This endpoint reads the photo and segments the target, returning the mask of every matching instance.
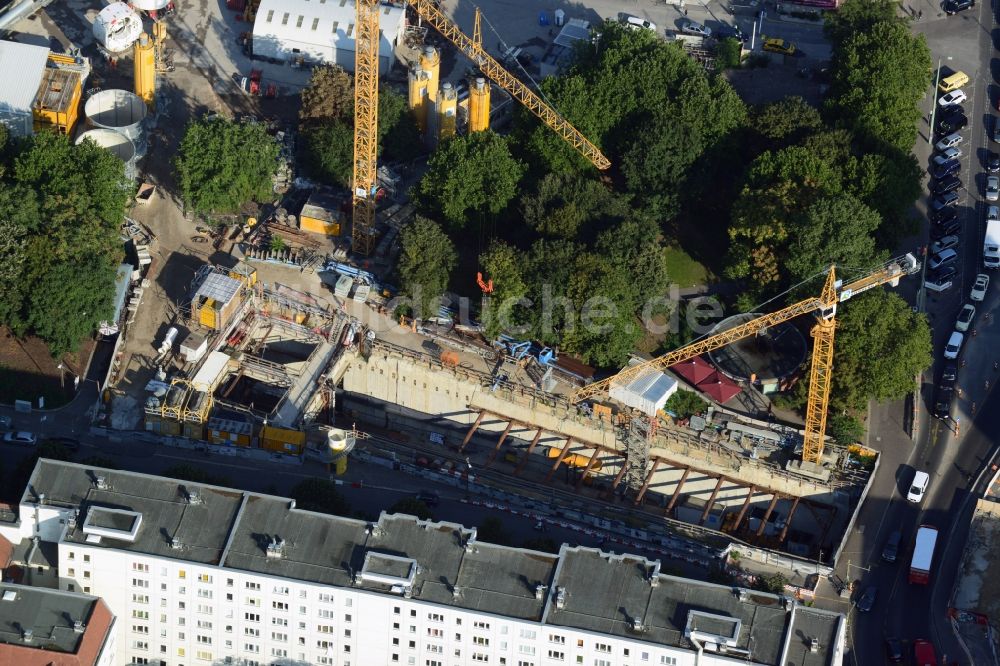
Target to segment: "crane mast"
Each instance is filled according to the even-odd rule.
[[[803,462],[820,463],[824,446],[825,428],[833,371],[835,316],[837,304],[872,288],[886,284],[896,285],[901,277],[914,273],[921,267],[914,255],[908,254],[889,261],[864,276],[845,285],[839,284],[835,276],[835,269],[831,265],[820,297],[802,300],[774,313],[763,315],[743,324],[691,343],[654,359],[628,367],[615,375],[577,390],[571,397],[571,402],[576,403],[600,394],[605,394],[612,384],[627,384],[641,375],[651,371],[661,371],[669,367],[758,333],[767,328],[788,321],[805,313],[818,312],[818,320],[811,332],[814,342],[810,373],[803,452]]]
[[[366,257],[373,251],[375,240],[375,194],[377,183],[377,162],[379,49],[380,29],[378,8],[380,0],[356,0],[355,111],[353,166],[352,221],[352,250]]]

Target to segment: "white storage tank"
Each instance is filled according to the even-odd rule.
[[[138,10],[150,12],[162,10],[169,4],[169,0],[132,0],[131,5]]]
[[[145,133],[142,125],[148,113],[148,108],[141,98],[130,91],[118,89],[102,90],[89,97],[85,103],[84,110],[88,123],[93,127],[111,130],[122,134],[132,141],[137,157],[145,156],[146,149]]]
[[[104,129],[91,129],[80,134],[76,141],[77,146],[88,139],[115,155],[125,163],[125,176],[133,180],[137,177],[136,160],[136,151],[133,142],[123,134],[112,130]]]
[[[99,45],[110,54],[115,54],[123,52],[131,48],[142,32],[142,21],[136,11],[123,2],[113,2],[100,11],[93,26],[93,34]]]
[[[609,389],[609,396],[627,406],[636,409],[649,416],[655,416],[659,410],[662,410],[668,398],[678,390],[677,382],[660,371],[648,370],[633,379],[625,385],[612,383]]]

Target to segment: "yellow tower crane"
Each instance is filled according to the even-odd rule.
[[[817,464],[821,461],[824,445],[825,429],[833,367],[835,317],[837,304],[872,288],[886,284],[897,285],[900,278],[918,271],[921,265],[912,253],[887,262],[864,276],[845,285],[836,279],[834,267],[830,268],[820,296],[802,300],[774,313],[763,315],[743,324],[699,340],[649,361],[631,366],[613,376],[577,390],[570,399],[574,403],[606,393],[611,385],[626,385],[641,375],[651,371],[661,371],[669,367],[758,333],[769,327],[785,322],[804,314],[817,312],[817,322],[810,333],[814,339],[802,458],[803,462]]]
[[[353,206],[352,245],[355,252],[362,255],[370,254],[375,244],[375,192],[377,184],[377,128],[379,29],[379,0],[356,0],[355,114],[353,178]],[[406,4],[414,9],[419,16],[450,41],[488,77],[499,85],[601,170],[609,168],[610,162],[596,146],[529,88],[507,71],[482,48],[480,35],[475,39],[466,36],[435,4],[435,0],[405,0]]]

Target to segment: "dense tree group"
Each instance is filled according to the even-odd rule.
[[[76,349],[82,340],[93,333],[99,322],[112,314],[115,274],[123,254],[119,233],[125,209],[134,188],[126,178],[121,160],[89,140],[76,147],[64,136],[44,132],[19,141],[10,140],[0,124],[0,282],[0,322],[19,335],[33,333],[44,339],[54,357]]]

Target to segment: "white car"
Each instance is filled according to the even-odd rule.
[[[953,282],[951,278],[933,277],[928,277],[924,283],[924,287],[930,291],[939,292],[943,292],[948,290],[953,286]]]
[[[952,146],[945,149],[933,158],[935,165],[939,166],[951,161],[959,159],[962,155],[962,150],[956,146]]]
[[[640,30],[644,29],[656,32],[657,28],[656,24],[652,22],[633,15],[622,12],[618,13],[618,19],[621,24],[633,30]]]
[[[956,360],[961,350],[964,339],[964,335],[960,332],[954,331],[951,335],[944,349],[944,358],[948,360]]]
[[[926,472],[916,471],[912,482],[907,494],[907,499],[909,502],[918,503],[923,499],[929,484],[929,476]]]
[[[985,195],[986,201],[998,201],[1000,198],[1000,176],[994,175],[987,176]]]
[[[939,98],[938,102],[941,107],[945,107],[962,104],[967,100],[967,96],[963,90],[959,89],[948,93]]]
[[[7,432],[3,438],[5,442],[32,446],[35,445],[36,441],[35,435],[29,432],[23,431],[19,431],[15,432]]]
[[[984,299],[987,292],[990,280],[989,276],[985,274],[978,274],[970,293],[970,299],[975,302],[982,302]]]
[[[710,37],[712,32],[711,29],[695,21],[686,19],[680,22],[679,26],[680,32],[687,34],[700,36],[706,38]]]
[[[967,332],[975,318],[976,308],[972,304],[965,304],[957,317],[955,327],[957,331],[963,332]]]
[[[939,141],[935,146],[938,151],[944,151],[960,144],[963,140],[961,134],[956,132],[946,136]]]
[[[992,221],[1000,221],[1000,206],[993,205],[988,207],[986,216],[987,222]]]

